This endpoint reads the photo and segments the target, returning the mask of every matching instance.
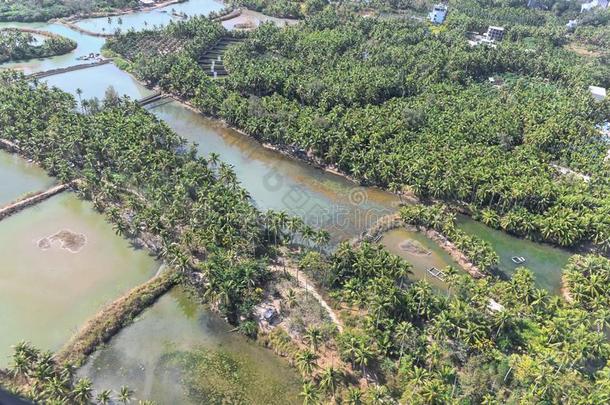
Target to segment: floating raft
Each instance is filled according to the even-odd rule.
[[[432,267],[427,269],[427,272],[434,277],[442,281],[444,281],[446,276],[446,273],[434,267]]]

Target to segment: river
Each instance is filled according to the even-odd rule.
[[[222,379],[186,374],[183,365],[187,362],[197,368],[221,356],[227,356],[229,362],[236,365],[237,374],[258,371],[258,376],[244,377],[252,387],[259,388],[261,397],[276,398],[262,391],[277,392],[278,372],[296,384],[297,377],[269,352],[254,347],[242,337],[228,333],[226,324],[194,303],[181,292],[174,292],[162,299],[94,355],[80,373],[92,377],[96,387],[118,388],[122,384],[132,385],[141,393],[140,398],[154,398],[163,402],[196,403],[209,394],[205,387]],[[174,101],[151,107],[150,111],[187,139],[196,143],[201,154],[219,153],[222,160],[233,166],[241,183],[249,192],[260,209],[284,210],[291,214],[301,216],[309,225],[329,229],[333,243],[356,236],[381,216],[396,211],[399,201],[393,194],[374,188],[359,187],[341,176],[328,173],[264,147],[252,139],[207,118]],[[460,219],[460,227],[490,242],[501,257],[500,270],[509,276],[516,268],[509,258],[515,255],[526,257],[526,265],[534,272],[538,284],[552,291],[558,291],[562,266],[570,254],[564,250],[512,237],[464,217]],[[139,98],[151,93],[130,76],[111,65],[107,65],[46,78],[48,83],[74,93],[80,88],[83,98],[102,97],[111,84],[119,94]],[[396,230],[380,241],[390,250],[408,259],[413,265],[416,278],[427,278],[425,268],[455,265],[449,256],[423,235]],[[57,24],[28,24],[28,26],[55,32],[77,40],[79,47],[75,53],[44,60],[0,66],[22,69],[28,73],[76,64],[75,56],[99,51],[103,39],[83,35]],[[162,24],[167,15],[156,10],[139,15],[124,16],[122,25],[142,29],[146,20],[148,24]],[[31,234],[37,210],[43,212],[46,205],[42,204],[10,219],[22,221],[22,232],[31,242],[39,236]],[[406,239],[416,240],[429,251],[430,255],[416,257],[401,247]],[[5,223],[0,223],[0,234],[8,240],[13,231]],[[90,28],[103,27],[107,19],[79,23]],[[107,237],[113,240],[114,235],[93,235],[94,230],[87,230],[92,238]],[[289,388],[290,395],[278,394],[277,398],[294,398],[295,390]],[[61,221],[53,220],[55,231],[63,226]],[[15,258],[15,268],[22,266],[23,258]],[[16,303],[28,302],[17,296],[12,296]],[[260,370],[253,370],[253,364],[265,364]],[[243,363],[233,361],[243,352]],[[122,273],[133,267],[123,263]],[[442,284],[435,279],[431,282],[442,289]],[[24,254],[34,251],[31,244]],[[74,206],[67,205],[67,210],[75,210]],[[223,23],[230,27],[234,21]]]

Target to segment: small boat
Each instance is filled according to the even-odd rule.
[[[525,262],[527,260],[524,257],[520,256],[514,256],[510,259],[516,264],[521,264]]]

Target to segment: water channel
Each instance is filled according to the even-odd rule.
[[[215,361],[217,355],[226,356],[239,375],[244,374],[244,386],[253,386],[260,398],[281,399],[288,404],[294,397],[297,378],[272,354],[229,332],[224,322],[194,303],[180,291],[173,291],[148,310],[132,325],[126,328],[94,355],[80,373],[92,377],[96,386],[117,388],[126,382],[138,390],[140,398],[152,398],[161,402],[196,403],[208,395],[214,395],[214,385],[223,381],[219,376],[202,377],[186,373],[185,364],[195,367]],[[72,302],[90,299],[77,313],[66,315],[61,328],[51,312],[62,311],[60,303],[43,303],[41,299],[52,300],[41,290],[50,291],[37,279],[38,289],[25,296],[12,292],[0,307],[0,316],[10,322],[30,304],[33,320],[42,317],[41,308],[48,309],[45,319],[54,320],[20,328],[23,334],[44,347],[54,348],[70,334],[53,330],[76,328],[83,317],[121,289],[116,284],[129,285],[149,276],[157,265],[141,252],[134,251],[114,235],[101,216],[87,210],[87,203],[71,201],[76,198],[69,195],[55,198],[0,223],[0,248],[11,255],[5,267],[14,278],[15,287],[32,284],[31,279],[45,274],[51,284],[61,279],[72,292]],[[206,118],[175,101],[151,107],[151,112],[164,121],[179,134],[197,144],[201,154],[219,153],[222,160],[233,166],[239,179],[260,209],[283,210],[303,218],[308,224],[330,230],[333,243],[356,236],[381,216],[394,212],[399,202],[396,196],[375,188],[361,188],[340,176],[328,173],[264,147],[255,141],[215,121]],[[460,219],[460,227],[490,242],[501,257],[500,269],[508,275],[516,268],[509,259],[515,255],[524,256],[539,285],[555,292],[559,287],[561,268],[570,254],[563,250],[512,237],[464,217]],[[83,91],[82,98],[102,98],[109,85],[120,94],[140,99],[151,92],[112,64],[46,78],[47,82],[74,94],[78,88]],[[414,278],[426,278],[442,289],[442,283],[426,276],[425,268],[456,265],[446,253],[423,235],[397,230],[387,234],[381,241],[389,250],[409,260],[414,268]],[[74,53],[58,57],[0,66],[21,69],[28,73],[78,64],[74,56],[99,51],[104,39],[87,36],[55,24],[29,24],[26,26],[58,33],[76,40],[80,46]],[[87,235],[88,245],[76,255],[57,248],[43,252],[36,245],[36,240],[66,227]],[[81,267],[75,262],[79,256],[87,263],[99,253],[91,247],[104,241],[123,253],[123,262],[110,264],[100,255],[100,266],[104,271]],[[141,29],[144,22],[161,25],[168,14],[155,10],[123,17],[123,25]],[[24,176],[27,170],[10,166],[0,153],[0,176]],[[415,240],[430,253],[416,255],[403,249],[405,240]],[[6,346],[16,342],[17,335],[0,338],[0,355],[7,353]],[[11,192],[16,195],[38,187],[36,183]],[[102,285],[114,279],[112,292],[102,287],[91,289],[98,283]],[[101,28],[106,19],[81,23]],[[185,6],[215,2],[190,0]],[[46,253],[54,256],[55,263],[42,259]],[[53,267],[60,268],[59,273],[45,270]],[[8,166],[7,174],[1,171]]]

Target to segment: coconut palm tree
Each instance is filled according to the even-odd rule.
[[[300,350],[295,357],[297,367],[301,373],[305,377],[310,377],[313,373],[313,372],[317,367],[316,361],[318,357],[314,352],[308,349]]]
[[[117,397],[118,401],[124,404],[127,404],[131,402],[133,398],[133,391],[127,386],[121,386]]]

